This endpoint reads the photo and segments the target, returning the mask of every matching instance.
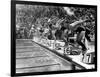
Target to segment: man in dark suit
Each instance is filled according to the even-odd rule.
[[[77,39],[76,40],[79,45],[82,46],[82,54],[84,55],[86,53],[87,49],[85,43],[85,38],[89,41],[91,41],[89,35],[91,31],[87,28],[83,26],[79,26],[76,30],[77,35]]]

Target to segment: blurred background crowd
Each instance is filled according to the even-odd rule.
[[[32,5],[27,5],[17,4],[16,7],[16,39],[33,39],[33,37],[37,37],[44,38],[52,40],[65,40],[65,41],[70,37],[74,37],[76,32],[75,32],[78,26],[82,26],[91,32],[90,33],[90,34],[93,39],[94,39],[95,33],[95,24],[96,16],[96,12],[95,8],[81,7],[68,7],[54,6]]]

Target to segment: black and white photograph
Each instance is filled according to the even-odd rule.
[[[50,3],[32,2],[33,4],[30,3],[30,4],[26,2],[25,4],[23,3],[16,3],[15,6],[15,12],[13,12],[15,16],[15,19],[12,20],[15,21],[15,25],[13,25],[15,29],[15,35],[14,33],[15,39],[15,51],[12,52],[15,52],[15,73],[20,75],[21,74],[32,73],[33,75],[37,73],[37,74],[40,73],[40,74],[45,73],[55,72],[56,73],[65,72],[63,73],[72,72],[82,72],[80,71],[86,72],[94,70],[98,69],[97,68],[97,51],[96,47],[97,35],[97,29],[96,31],[97,25],[97,7],[95,6],[84,5],[64,4]]]

